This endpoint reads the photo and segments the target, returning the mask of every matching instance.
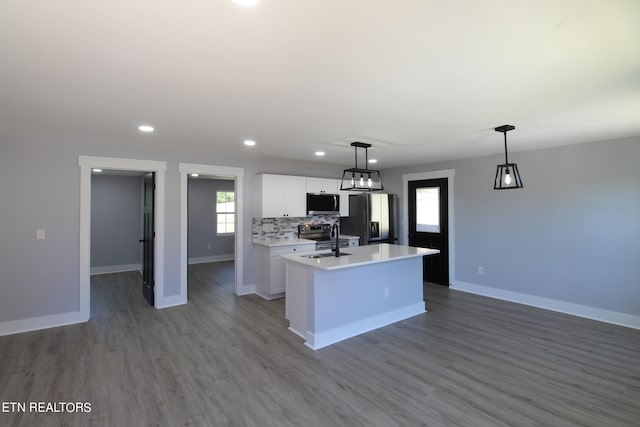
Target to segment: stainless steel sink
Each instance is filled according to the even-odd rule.
[[[329,257],[335,257],[335,253],[332,252],[330,253],[313,254],[309,255],[302,255],[302,257],[311,259],[315,259]],[[340,256],[351,255],[348,253],[340,252]]]

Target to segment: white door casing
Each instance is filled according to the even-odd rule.
[[[234,178],[234,187],[236,203],[236,225],[234,251],[235,263],[235,295],[242,295],[254,292],[254,288],[245,286],[243,280],[243,196],[243,187],[244,168],[210,165],[201,164],[179,163],[180,182],[180,293],[175,303],[184,305],[187,301],[187,289],[188,241],[188,175],[194,173],[202,175]]]
[[[90,261],[91,239],[91,172],[93,168],[134,171],[155,172],[155,200],[156,206],[154,226],[155,238],[154,255],[155,305],[156,309],[165,307],[164,282],[164,269],[165,189],[165,176],[167,165],[165,161],[158,161],[118,158],[85,156],[80,154],[78,162],[81,169],[80,184],[80,266],[79,276],[80,290],[80,315],[83,321],[87,321],[90,317]]]

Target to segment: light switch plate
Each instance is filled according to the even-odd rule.
[[[37,229],[36,232],[36,239],[39,240],[45,240],[45,229]]]

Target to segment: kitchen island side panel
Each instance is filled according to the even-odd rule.
[[[424,313],[424,304],[422,274],[422,256],[337,270],[328,270],[313,269],[312,294],[308,300],[313,306],[308,330],[316,334],[357,323],[366,329],[367,319],[380,318],[381,314],[408,310],[415,314],[415,307],[419,305]],[[381,326],[372,324],[370,330]]]
[[[303,265],[290,262],[286,262],[286,286],[285,317],[289,322],[289,329],[304,339],[308,330],[309,316],[309,304],[308,300],[309,294],[309,284],[312,280],[312,270]]]

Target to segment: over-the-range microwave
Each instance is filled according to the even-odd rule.
[[[311,215],[316,214],[339,214],[340,210],[340,198],[338,194],[318,193],[307,193],[307,214]]]

